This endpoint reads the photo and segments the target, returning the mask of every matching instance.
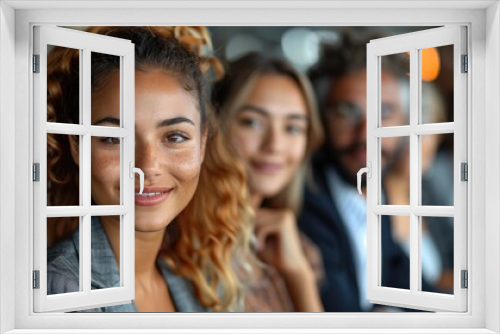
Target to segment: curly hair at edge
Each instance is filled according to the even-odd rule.
[[[205,92],[210,77],[220,78],[223,74],[223,68],[216,57],[204,54],[211,49],[210,35],[205,27],[90,27],[89,32],[130,39],[146,33],[150,35],[151,43],[143,43],[144,48],[155,42],[171,45],[172,55],[174,68],[165,68],[166,73],[174,75],[188,92],[199,99],[203,125],[208,129],[207,145],[197,190],[189,204],[168,227],[159,255],[164,256],[174,271],[192,281],[196,295],[201,304],[215,311],[232,311],[242,304],[242,273],[248,271],[246,263],[252,256],[249,247],[253,213],[247,201],[246,179],[244,169],[217,128],[210,106],[205,101],[209,95]],[[48,55],[48,81],[47,122],[79,123],[78,116],[78,109],[79,73],[79,51],[57,47]],[[79,182],[78,167],[71,159],[68,136],[47,134],[47,172],[49,187],[48,199],[49,205],[79,205]],[[78,218],[56,218],[48,222],[48,246],[72,233],[78,224]],[[142,63],[136,46],[136,69],[146,70],[157,65]],[[106,85],[106,80],[102,76],[92,75],[92,87]],[[186,70],[186,63],[195,61],[197,69]],[[92,73],[103,70],[93,66]],[[201,78],[195,73],[200,72]],[[184,79],[189,75],[193,78]],[[235,265],[241,266],[241,271]]]

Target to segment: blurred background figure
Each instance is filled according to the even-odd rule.
[[[422,276],[432,285],[437,292],[446,293],[453,293],[453,217],[421,217],[422,247]],[[422,205],[453,206],[453,157],[443,145],[446,138],[442,135],[423,135],[421,139],[421,158],[422,188],[421,201]],[[383,180],[386,191],[388,204],[405,205],[409,204],[410,170],[410,155],[409,146],[406,146],[404,152],[394,164]],[[428,81],[423,76],[422,89],[422,123],[440,123],[448,121],[447,119],[445,103],[442,95],[434,82]],[[393,229],[393,236],[402,247],[408,256],[410,252],[410,218],[406,216],[394,216],[391,222]],[[426,64],[424,61],[421,65],[425,68]]]
[[[317,27],[211,27],[214,37],[214,47],[222,58],[232,60],[252,50],[284,58],[300,70],[314,72],[314,86],[321,100],[320,105],[323,112],[330,101],[324,101],[332,87],[332,77],[339,78],[344,74],[365,66],[365,44],[371,38],[390,36],[433,27]],[[442,47],[422,50],[423,109],[422,123],[453,122],[453,46]],[[453,134],[437,136],[430,135],[422,136],[423,149],[421,205],[453,205]],[[453,219],[448,217],[425,217],[422,250],[424,256],[422,267],[425,280],[437,285],[434,289],[440,292],[449,292],[453,281]],[[344,156],[336,164],[339,173],[349,180],[356,182],[342,167],[346,166],[352,173],[365,166],[365,160],[356,161],[356,154],[364,158],[365,139],[360,137],[358,132],[349,130],[352,126],[345,127],[342,118],[333,113],[323,118],[323,122],[337,123],[337,127],[329,133],[331,143],[338,149],[355,137],[359,138],[357,146],[363,149],[344,152]],[[409,148],[409,142],[405,137],[398,140],[384,139],[382,154],[385,166],[384,181],[389,177],[387,173]],[[393,113],[394,102],[386,101],[382,111],[383,126],[408,125],[408,118],[403,120]],[[364,253],[364,241],[353,244],[353,240],[365,240],[365,228],[362,223],[357,231],[351,230],[351,243],[340,248]],[[400,75],[399,81],[404,81],[403,86],[399,88],[400,100],[407,114],[409,103],[408,77]],[[340,263],[339,278],[342,282],[342,272],[353,273],[350,262],[354,261],[352,256],[331,259],[331,263]],[[348,103],[339,103],[339,113],[353,111],[352,123],[356,123],[356,114],[366,111],[362,108],[357,108]],[[398,224],[399,216],[393,216],[393,230],[390,234],[406,249],[399,232],[404,224]],[[349,54],[355,46],[348,34],[364,39],[359,41],[359,52]],[[392,71],[389,58],[381,63],[387,73]],[[393,87],[386,83],[383,87],[385,96],[392,94]],[[351,284],[352,294],[349,289],[338,288],[347,294],[354,295],[357,288]],[[359,286],[364,285],[364,277],[363,273],[357,279]],[[363,254],[356,265],[362,273]],[[359,310],[357,306],[352,308],[344,304],[341,310]],[[325,180],[315,176],[320,189]],[[325,281],[324,300],[328,294],[328,282]],[[365,96],[363,78],[359,94]],[[338,50],[327,56],[325,49]],[[336,95],[347,94],[347,88],[342,92],[338,89]],[[336,57],[344,47],[344,57]],[[327,243],[330,239],[326,236],[319,236]],[[346,231],[336,232],[345,237]],[[365,133],[365,127],[360,125],[361,132]],[[393,204],[391,199],[386,199],[387,204]],[[325,265],[328,260],[329,255],[325,255]],[[371,309],[362,299],[366,309]],[[410,71],[407,65],[405,76]],[[331,76],[328,71],[337,72]],[[424,283],[424,290],[430,288]],[[327,73],[321,74],[326,67]],[[400,59],[407,55],[400,55]]]
[[[422,186],[421,205],[454,206],[454,178],[453,167],[454,163],[453,152],[454,145],[453,134],[446,135],[426,135],[421,137],[422,149],[421,153],[422,165]],[[430,236],[439,253],[442,269],[433,284],[437,292],[453,294],[454,246],[454,219],[450,217],[423,217],[423,227]],[[453,108],[447,108],[444,97],[437,85],[440,81],[435,82],[423,83],[422,90],[422,111],[423,123],[437,123],[453,121]],[[426,262],[433,263],[433,258],[429,257],[423,260],[422,266],[423,276],[431,282],[431,267],[428,274]],[[439,52],[443,58],[442,63],[452,63],[453,52]],[[422,252],[427,253],[426,247],[422,247]],[[453,91],[451,91],[451,104],[453,100]],[[432,245],[428,245],[430,251]],[[442,83],[447,81],[441,79]]]
[[[213,38],[214,49],[217,53],[218,58],[233,61],[250,52],[264,53],[270,56],[284,59],[299,70],[306,71],[317,64],[321,56],[322,45],[341,45],[343,41],[343,31],[349,31],[361,36],[377,34],[384,36],[392,36],[432,28],[427,26],[354,26],[348,27],[328,26],[219,26],[208,27]]]
[[[296,217],[300,210],[308,162],[312,154],[322,143],[323,133],[312,88],[307,78],[283,60],[256,53],[250,53],[228,64],[226,77],[215,86],[213,95],[221,126],[246,168],[251,203],[255,211],[256,255],[263,264],[252,267],[253,277],[246,295],[245,311],[254,312],[323,311],[317,287],[322,277],[322,261],[318,250],[297,228]]]
[[[325,47],[319,63],[309,72],[317,90],[327,141],[314,160],[312,168],[318,189],[307,188],[303,211],[299,221],[299,226],[321,250],[327,279],[321,296],[326,311],[352,312],[371,311],[373,307],[366,298],[366,199],[356,191],[356,172],[366,165],[366,45],[370,39],[356,37],[351,34],[344,34],[341,45]],[[383,56],[381,79],[381,126],[399,126],[408,124],[409,102],[409,63],[406,54]],[[391,217],[382,215],[382,286],[409,289],[409,259],[391,235]],[[403,153],[408,141],[401,137],[390,137],[381,142],[382,176],[388,172]]]

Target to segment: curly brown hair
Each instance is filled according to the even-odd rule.
[[[202,121],[202,130],[208,130],[208,139],[198,187],[190,203],[168,227],[159,256],[164,256],[174,271],[193,282],[195,293],[201,304],[215,311],[235,310],[242,303],[242,286],[235,269],[235,264],[245,264],[246,259],[251,258],[248,245],[251,232],[252,211],[247,200],[246,180],[243,167],[226,146],[228,142],[218,130],[214,123],[212,110],[207,102],[209,84],[223,75],[223,69],[217,58],[210,55],[211,41],[207,29],[203,27],[90,27],[89,32],[132,40],[135,45],[135,69],[146,71],[157,67],[176,78],[187,92],[197,99]],[[78,123],[79,50],[56,47],[48,56],[48,92],[47,121],[52,122]],[[47,134],[48,179],[49,187],[48,200],[50,205],[79,205],[78,190],[79,184],[78,167],[71,157],[68,136]],[[119,59],[96,53],[92,58],[92,91],[99,89],[106,85],[109,75],[120,68]],[[77,219],[59,218],[48,229],[48,246],[72,232],[78,223]]]

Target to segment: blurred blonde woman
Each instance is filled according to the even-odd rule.
[[[254,312],[323,311],[318,292],[318,284],[322,275],[322,263],[319,252],[314,245],[299,232],[296,222],[296,217],[300,210],[309,157],[322,143],[323,135],[310,83],[306,78],[283,60],[269,58],[261,54],[251,53],[229,64],[225,78],[216,84],[213,96],[220,124],[246,169],[251,203],[256,213],[254,222],[255,252],[262,265],[253,266],[253,279],[246,294],[245,311]]]
[[[241,311],[242,299],[240,282],[233,268],[233,263],[244,263],[249,245],[251,210],[247,205],[244,170],[238,161],[230,154],[213,123],[212,115],[206,99],[208,78],[222,75],[221,67],[216,58],[203,54],[211,42],[207,29],[200,27],[92,27],[90,32],[131,40],[135,45],[135,115],[136,165],[145,172],[144,194],[135,194],[135,300],[129,304],[96,308],[85,312]],[[78,50],[55,48],[48,58],[48,121],[78,124]],[[50,223],[49,238],[54,244],[48,254],[48,294],[78,291],[78,232],[74,220],[62,218]],[[48,155],[49,199],[51,205],[78,205],[78,157],[79,145],[74,136],[61,136],[48,134]],[[118,257],[120,253],[120,217],[92,217],[92,289],[110,288],[119,284]],[[115,138],[93,137],[91,143],[91,196],[94,205],[117,205],[120,200],[120,142]],[[119,102],[119,58],[95,53],[92,57],[92,110],[91,121],[93,125],[119,126],[120,109]]]

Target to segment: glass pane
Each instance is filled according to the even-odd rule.
[[[392,54],[381,57],[381,91],[380,96],[381,100],[380,111],[380,123],[382,127],[400,126],[409,124],[410,101],[410,79],[409,75],[410,71],[410,58],[409,53]]]
[[[91,54],[92,69],[91,74],[92,93],[91,104],[91,125],[118,127],[120,126],[121,112],[120,106],[121,100],[120,65],[120,57],[117,56],[93,52]]]
[[[421,94],[422,108],[421,124],[433,123],[454,122],[453,110],[454,80],[454,72],[453,67],[454,63],[453,54],[453,45],[424,49],[420,50],[421,58],[421,70],[422,90]]]
[[[91,290],[115,287],[120,287],[120,282],[119,266],[120,260],[120,245],[121,223],[121,216],[93,216],[91,223]]]
[[[79,233],[80,217],[60,217],[56,218],[47,218],[47,225],[47,295],[81,291],[80,282],[79,253],[71,250],[79,249],[80,238]]]
[[[409,290],[410,286],[410,268],[408,258],[409,258],[410,236],[410,216],[389,216],[381,215],[381,232],[382,266],[382,282],[381,286],[394,288],[405,289]],[[394,243],[400,247],[403,251],[398,250]]]
[[[401,137],[393,137],[381,138],[380,152],[381,162],[381,179],[385,197],[381,204],[396,205],[410,205],[410,163],[409,159],[410,151],[410,143],[408,135]]]
[[[56,134],[47,134],[47,206],[76,206],[81,205],[79,194],[79,181],[80,177],[79,158],[80,136]]]
[[[438,135],[421,135],[421,162],[422,178],[421,182],[422,194],[422,205],[443,206],[454,206],[454,177],[453,160],[454,138],[453,134],[440,134]]]
[[[450,294],[453,294],[453,289],[454,277],[453,273],[454,267],[454,217],[422,217],[422,232],[421,255],[422,261],[421,265],[422,269],[422,291],[426,291]]]
[[[122,204],[120,191],[121,183],[121,177],[120,173],[121,165],[121,139],[113,137],[102,137],[92,136],[91,141],[91,201],[92,205],[118,205]]]
[[[80,50],[57,46],[47,45],[47,122],[52,122],[72,124],[81,124],[80,91],[80,69],[79,56]]]

